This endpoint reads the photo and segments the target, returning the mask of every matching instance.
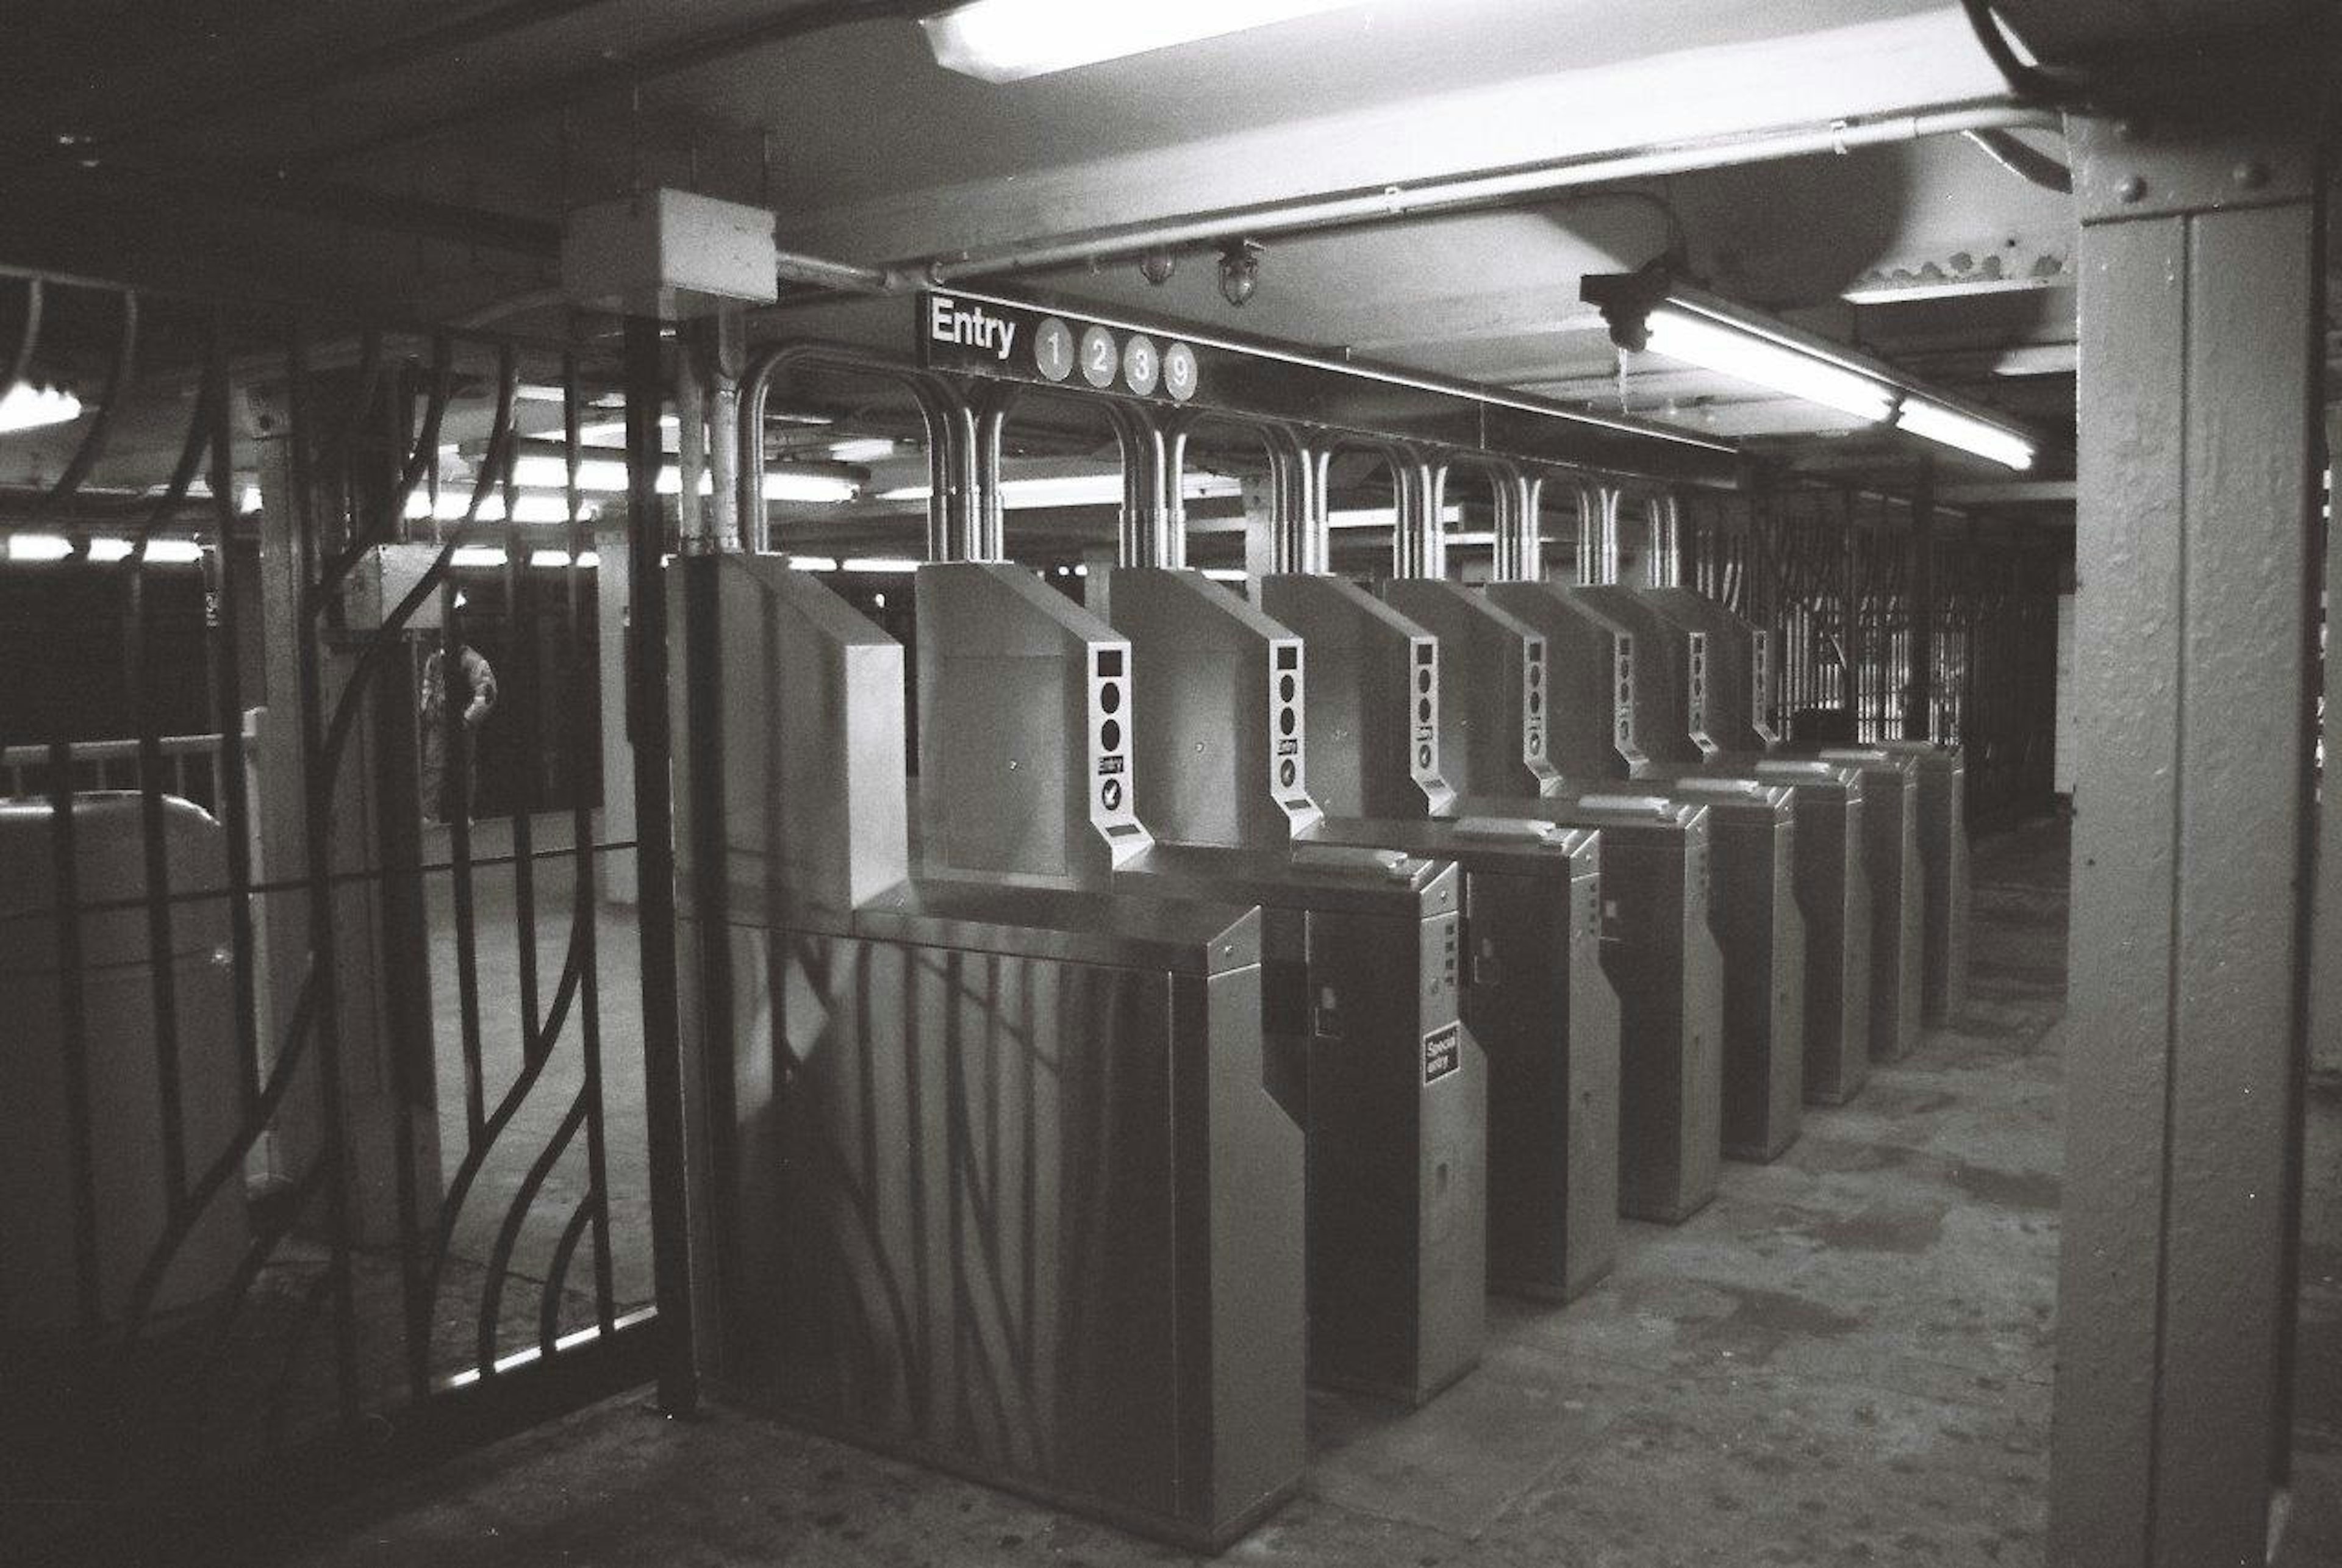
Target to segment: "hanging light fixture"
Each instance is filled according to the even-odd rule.
[[[1987,409],[1918,384],[1894,366],[1683,283],[1662,263],[1629,274],[1587,275],[1582,281],[1581,298],[1601,308],[1614,343],[1623,350],[1654,352],[1845,413],[1865,425],[1888,425],[2021,471],[2033,466],[2039,444],[2027,432]]]

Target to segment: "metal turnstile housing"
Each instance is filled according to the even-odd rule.
[[[696,1283],[710,1381],[731,1397],[802,1424],[1009,1488],[1197,1550],[1219,1551],[1293,1494],[1305,1463],[1303,1134],[1273,1092],[1261,1033],[1261,917],[1242,904],[959,879],[908,879],[902,648],[776,555],[678,559],[669,572],[674,622],[704,656],[673,660],[684,1042],[705,1069],[688,1075],[686,1116],[695,1164]]]
[[[1799,1123],[1804,934],[1793,892],[1794,818],[1787,792],[1771,788],[1736,790],[1706,782],[1683,793],[1701,807],[1706,829],[1704,920],[1720,956],[1721,994],[1716,1000],[1725,1152],[1740,1158],[1770,1159],[1795,1139]],[[1488,594],[1444,581],[1396,579],[1384,587],[1386,600],[1438,635],[1446,679],[1440,723],[1457,731],[1465,744],[1464,776],[1471,780],[1456,812],[1501,814],[1500,797],[1550,798],[1606,787],[1580,760],[1552,755],[1557,726],[1577,724],[1578,711],[1595,699],[1584,689],[1586,668],[1557,658],[1552,641],[1534,622],[1513,614]],[[1666,785],[1636,785],[1635,793],[1665,794]]]
[[[1294,841],[1320,819],[1306,785],[1303,644],[1285,628],[1196,571],[1124,566],[1112,574],[1110,610],[1132,653],[1132,700],[1126,714],[1137,807],[1155,846],[1121,867],[1116,884],[1260,904],[1266,940],[1266,1020],[1275,1084],[1307,1131],[1310,1364],[1312,1380],[1420,1403],[1477,1363],[1485,1322],[1487,1097],[1485,1056],[1458,1011],[1463,884],[1451,864],[1370,845],[1340,849]]]

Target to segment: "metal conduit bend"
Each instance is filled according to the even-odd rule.
[[[764,427],[770,392],[776,378],[810,370],[828,370],[873,376],[906,389],[919,409],[930,454],[931,491],[928,504],[927,555],[931,561],[963,557],[971,533],[961,479],[974,461],[969,447],[974,431],[964,402],[946,383],[906,363],[846,345],[813,339],[771,345],[750,355],[739,382],[736,481],[743,546],[752,553],[766,553],[771,545],[763,487],[765,475]]]

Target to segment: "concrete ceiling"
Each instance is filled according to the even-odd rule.
[[[0,135],[21,154],[15,182],[37,198],[0,207],[0,259],[183,275],[437,315],[535,298],[555,279],[547,245],[565,207],[639,184],[676,183],[776,208],[785,246],[866,265],[911,263],[1113,225],[1716,138],[2005,98],[2007,89],[1950,0],[1785,0],[1757,7],[1695,0],[1370,0],[1337,13],[1006,86],[937,69],[903,5],[730,0],[445,0],[433,5],[204,0],[163,11],[115,0],[22,0],[20,91],[0,104]],[[2071,200],[2022,181],[1955,137],[1695,171],[1508,206],[1303,234],[1266,230],[1261,290],[1241,313],[1218,299],[1207,246],[1156,289],[1126,259],[991,280],[1527,389],[1743,438],[1804,467],[1892,476],[1940,452],[1888,434],[1845,438],[1824,412],[1647,356],[1624,377],[1598,323],[1576,301],[1583,274],[1636,266],[1679,236],[1693,270],[1724,292],[2031,418],[2056,449],[2071,428]],[[766,313],[755,330],[909,345],[908,310],[898,301],[813,301]],[[1951,459],[1950,480],[1984,484],[2003,472]],[[2148,15],[2108,2],[2092,8],[2106,27]]]

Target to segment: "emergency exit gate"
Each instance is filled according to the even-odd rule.
[[[0,707],[9,795],[0,811],[0,1356],[1,1557],[30,1562],[203,1512],[250,1509],[371,1478],[661,1374],[671,1402],[689,1400],[680,1279],[653,1250],[648,1216],[679,1191],[672,924],[611,900],[614,890],[657,905],[671,876],[664,832],[633,838],[631,820],[665,820],[663,765],[605,794],[590,618],[597,581],[659,552],[655,505],[596,537],[580,425],[628,396],[656,422],[659,382],[573,348],[473,332],[414,330],[10,272],[0,273],[0,372],[64,362],[104,367],[90,416],[64,430],[48,482],[0,495],[14,536],[36,539],[10,565],[111,609],[112,656],[68,681],[25,682]],[[475,625],[515,628],[497,648],[497,704],[479,736],[425,687],[475,691],[459,641],[465,601]],[[515,474],[549,464],[567,500],[552,522],[522,521]],[[623,721],[649,760],[665,721],[662,688],[637,683]],[[157,614],[175,571],[203,574],[199,632]],[[161,449],[170,477],[153,491],[125,484],[128,462]],[[185,753],[198,743],[221,758],[191,790]],[[638,644],[660,638],[655,601],[631,623]],[[145,544],[165,537],[198,560],[168,566]],[[484,452],[461,473],[439,454],[459,441]]]

